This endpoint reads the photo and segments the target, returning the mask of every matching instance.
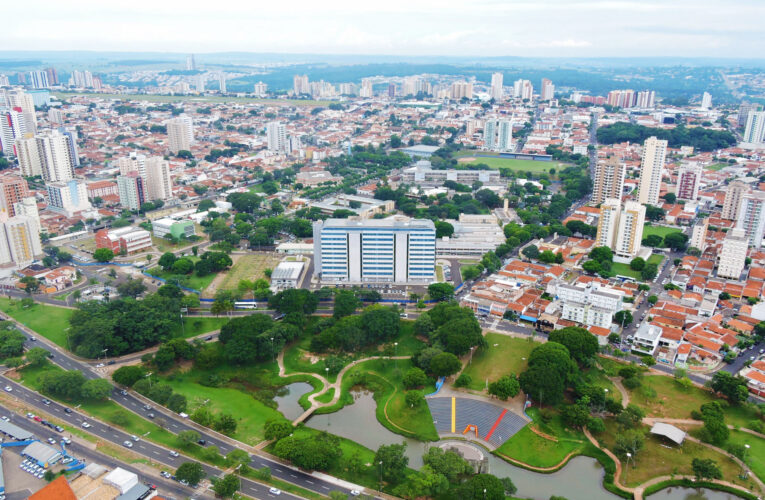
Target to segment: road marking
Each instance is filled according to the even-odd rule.
[[[305,481],[309,484],[314,484],[312,481],[308,480]]]
[[[297,478],[297,476],[293,474],[290,474],[291,477],[296,478]]]
[[[156,455],[159,455],[159,452],[155,451],[152,452]]]

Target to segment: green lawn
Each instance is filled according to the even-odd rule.
[[[490,383],[504,375],[513,373],[517,375],[526,369],[528,356],[533,349],[540,344],[524,338],[517,338],[488,332],[485,337],[489,348],[476,350],[473,355],[472,360],[466,367],[463,372],[471,377],[472,381],[468,387],[475,390],[481,390],[485,389],[487,378]]]
[[[626,276],[631,277],[639,281],[642,281],[641,271],[637,271],[630,268],[629,264],[620,263],[614,262],[611,266],[611,270],[615,275],[620,276]]]
[[[159,95],[129,94],[86,93],[76,92],[52,92],[51,94],[60,99],[65,99],[76,96],[81,96],[102,99],[116,99],[132,101],[142,101],[164,103],[189,102],[210,103],[235,102],[242,102],[246,103],[291,106],[327,106],[331,101],[305,100],[267,99],[245,97],[225,96],[181,96]]]
[[[663,226],[645,225],[643,229],[643,239],[651,235],[657,235],[663,238],[669,234],[682,232],[682,230],[678,228],[672,227]]]
[[[508,168],[514,171],[520,171],[536,173],[547,173],[551,169],[559,170],[567,167],[569,165],[553,161],[549,162],[519,159],[513,159],[494,157],[489,157],[466,155],[469,157],[474,157],[475,160],[467,162],[457,160],[461,165],[468,165],[487,164],[491,169]]]
[[[231,268],[227,271],[225,276],[217,289],[236,289],[241,280],[245,280],[254,281],[261,278],[267,279],[265,273],[265,269],[274,269],[283,258],[277,254],[262,252],[238,256],[234,256],[235,262]]]
[[[730,432],[729,444],[748,445],[750,446],[745,459],[747,464],[752,470],[761,480],[765,480],[765,440],[753,435],[740,431],[734,430]]]
[[[660,254],[652,254],[648,259],[646,262],[649,264],[653,264],[660,265],[664,258],[664,256]]]
[[[0,298],[0,309],[7,314],[15,319],[63,348],[67,348],[67,343],[66,332],[69,326],[69,319],[74,311],[73,309],[53,306],[37,303],[28,308],[22,308],[20,300],[10,300],[6,298]]]
[[[179,323],[174,326],[172,330],[173,337],[177,337],[188,338],[217,330],[230,321],[230,318],[224,317],[211,317],[183,316],[183,326]]]
[[[716,171],[722,170],[722,169],[732,165],[725,163],[718,163],[704,167],[706,169]]]
[[[181,285],[195,290],[202,291],[207,288],[217,275],[216,273],[212,273],[205,276],[199,276],[195,271],[188,275],[183,275],[175,274],[169,271],[165,271],[156,266],[146,271],[151,275],[165,279],[168,282],[174,282],[176,281]],[[193,257],[188,257],[195,261],[200,259]]]

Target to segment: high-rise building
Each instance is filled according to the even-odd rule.
[[[737,220],[742,198],[746,194],[751,191],[749,185],[740,180],[733,180],[727,187],[722,210],[721,217],[728,220]]]
[[[692,162],[688,162],[681,165],[678,172],[678,181],[676,189],[676,195],[677,199],[689,201],[695,201],[698,197],[699,190],[702,176],[702,168],[698,163]]]
[[[268,150],[288,154],[288,143],[285,124],[274,121],[268,123],[266,132],[267,134],[267,138]]]
[[[259,83],[254,84],[253,88],[253,92],[256,96],[261,97],[263,97],[267,95],[267,84],[266,84],[261,81],[257,82]]]
[[[504,152],[513,150],[512,133],[513,126],[511,121],[507,120],[488,119],[484,126],[484,146],[487,150]]]
[[[430,87],[430,83],[420,76],[413,76],[404,78],[402,89],[402,96],[415,95],[420,93],[427,94],[431,94],[432,92]]]
[[[607,96],[606,103],[611,106],[623,108],[631,108],[635,106],[637,96],[634,90],[630,89],[618,90],[610,91]]]
[[[93,88],[94,86],[93,76],[91,72],[87,70],[83,71],[77,70],[73,70],[70,77],[69,81],[69,85],[74,87],[81,88]]]
[[[743,101],[739,107],[737,119],[737,123],[738,127],[745,127],[747,123],[748,117],[750,112],[754,111],[758,111],[760,108],[760,104],[756,103],[751,103],[747,101]]]
[[[373,97],[373,81],[369,78],[364,78],[361,82],[360,97],[365,98],[369,98]]]
[[[35,136],[40,160],[42,176],[46,183],[61,181],[68,181],[74,177],[74,165],[73,165],[69,138],[56,130],[52,130],[39,134]]]
[[[473,97],[473,84],[469,82],[462,81],[452,82],[451,89],[451,98],[455,100],[459,100],[463,98],[472,99]]]
[[[29,82],[33,89],[43,89],[51,87],[48,80],[48,73],[44,70],[29,71]]]
[[[57,72],[55,68],[51,67],[44,69],[47,74],[48,81],[50,85],[59,85],[59,80]]]
[[[20,200],[20,201],[14,204],[14,208],[15,216],[24,216],[32,218],[37,228],[38,228],[37,232],[39,235],[40,222],[39,211],[37,205],[37,201],[34,196],[30,196]]]
[[[765,234],[765,192],[759,191],[753,191],[742,196],[741,203],[738,213],[737,227],[743,229],[749,241],[749,245],[758,248],[761,246],[764,232]]]
[[[67,181],[63,181],[47,183],[46,187],[48,195],[48,209],[60,213],[64,214],[68,217],[72,217],[78,212],[89,210],[92,208],[87,196],[87,187],[84,181],[77,179],[71,179]]]
[[[636,99],[635,106],[641,108],[655,108],[655,91],[651,90],[645,90],[643,91],[638,91]]]
[[[514,82],[513,89],[513,97],[518,98],[525,100],[533,100],[533,85],[529,80],[519,79]]]
[[[196,70],[196,66],[195,59],[193,54],[190,55],[186,57],[186,70],[188,71],[192,71]]]
[[[26,125],[20,112],[15,109],[5,108],[0,108],[0,150],[6,157],[13,157],[18,156],[15,147],[15,141],[23,136],[26,132]]]
[[[621,211],[619,219],[619,223],[615,245],[613,249],[615,255],[619,257],[630,258],[636,256],[641,246],[646,210],[645,206],[633,201],[627,201]]]
[[[706,235],[707,237],[709,218],[705,218],[697,221],[694,225],[692,229],[692,233],[691,237],[689,241],[689,246],[696,248],[703,252],[706,247]]]
[[[503,73],[499,72],[492,73],[491,84],[491,89],[490,93],[492,98],[496,101],[502,100],[503,96]]]
[[[62,125],[64,120],[62,111],[59,109],[51,107],[48,111],[47,116],[48,114],[48,121],[53,125]]]
[[[39,232],[39,225],[32,217],[24,216],[16,216],[0,222],[0,265],[5,266],[13,265],[17,268],[23,268],[29,266],[38,257],[43,255]]]
[[[226,93],[227,91],[225,73],[221,71],[218,75],[219,87],[220,92],[222,93]]]
[[[754,144],[765,144],[765,111],[750,111],[748,114],[745,130],[743,138],[743,142]]]
[[[547,79],[548,78],[543,78],[542,80],[540,92],[540,101],[549,101],[553,99],[554,95],[555,87],[551,80]]]
[[[433,221],[421,219],[402,221],[389,218],[358,221],[345,219],[331,219],[315,222],[313,226],[314,246],[314,274],[324,282],[344,282],[357,283],[368,282],[429,283],[435,281],[435,266],[436,236]]]
[[[708,92],[704,92],[702,96],[701,103],[701,108],[706,109],[711,109],[712,107],[712,96]]]
[[[644,142],[642,155],[641,168],[638,191],[638,199],[639,203],[644,204],[657,205],[661,186],[662,173],[665,162],[668,141],[658,139],[653,135]]]
[[[184,114],[167,121],[167,128],[169,143],[169,149],[171,153],[176,154],[182,150],[190,150],[191,146],[194,142],[194,130],[192,118]]]
[[[79,150],[77,144],[77,140],[78,136],[76,128],[58,127],[58,132],[66,138],[69,152],[70,160],[74,167],[80,167]]]
[[[718,271],[717,273],[718,277],[739,280],[745,266],[745,262],[748,248],[748,239],[743,229],[739,228],[734,228],[727,233],[723,241],[721,250],[719,254]]]
[[[31,93],[18,89],[12,89],[4,92],[0,91],[4,96],[4,101],[5,107],[10,108],[11,111],[18,113],[18,118],[22,128],[22,135],[25,133],[37,133],[37,120],[35,112],[35,105],[34,98]],[[3,103],[0,103],[1,108]]]
[[[598,282],[572,285],[564,283],[556,285],[556,294],[559,300],[563,305],[561,312],[561,318],[590,326],[595,326],[603,328],[611,328],[614,314],[623,309],[623,300],[624,292],[613,289],[607,290],[602,288]]]
[[[10,81],[7,75],[3,74],[0,74],[0,87],[9,86],[10,86]]]
[[[172,180],[170,174],[169,162],[162,157],[156,157],[148,158],[145,163],[145,182],[147,198],[148,201],[161,200],[167,200],[172,198]]]
[[[626,171],[626,164],[622,163],[618,156],[613,156],[601,161],[597,161],[594,171],[594,175],[592,195],[592,203],[597,205],[609,198],[621,199],[623,191],[624,182]]]
[[[25,137],[16,139],[15,144],[15,149],[22,177],[27,177],[42,176],[42,160],[40,156],[37,139],[31,134],[26,134]]]
[[[142,154],[138,154],[137,152],[131,152],[128,157],[121,157],[117,159],[117,165],[120,175],[128,175],[133,172],[135,172],[140,176],[146,178],[146,172],[145,166],[146,160],[146,156]]]
[[[391,83],[388,84],[387,94],[390,99],[395,98],[396,94],[396,88],[395,84]]]
[[[616,238],[621,210],[621,200],[616,198],[607,198],[601,204],[598,225],[595,241],[596,247],[604,247],[613,248]]]
[[[293,91],[295,95],[310,94],[309,80],[307,75],[295,75],[293,78]]]
[[[117,177],[118,190],[120,202],[122,206],[130,210],[139,210],[141,205],[147,201],[145,191],[143,179],[134,171],[127,175],[121,175]]]
[[[15,177],[5,176],[0,178],[0,218],[7,217],[11,217],[16,216],[15,205],[24,199],[30,196],[26,180],[20,177]]]

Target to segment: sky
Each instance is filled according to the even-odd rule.
[[[7,2],[1,12],[8,21],[0,31],[0,50],[84,50],[204,53],[227,51],[329,54],[561,57],[651,57],[659,56],[763,58],[765,46],[761,25],[765,15],[765,0],[462,0],[290,0],[286,1],[240,0],[207,1],[191,0],[68,0],[29,0],[25,2]]]

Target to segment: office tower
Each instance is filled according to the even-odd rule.
[[[451,84],[451,90],[450,94],[452,99],[458,100],[463,98],[472,99],[473,95],[473,84],[469,82],[462,81],[458,81]]]
[[[636,256],[641,246],[646,210],[645,206],[633,201],[627,201],[622,208],[619,218],[619,223],[615,245],[613,249],[615,255],[626,258],[630,258]]]
[[[221,93],[227,93],[225,74],[226,73],[220,72],[218,76],[219,85],[219,89]]]
[[[16,216],[3,221],[0,225],[0,265],[5,266],[13,265],[18,268],[23,268],[28,266],[38,257],[42,255],[42,247],[39,234],[39,226],[32,217],[24,216]]]
[[[616,237],[621,209],[621,203],[620,199],[614,198],[608,198],[602,202],[600,209],[600,213],[595,241],[596,247],[604,247],[613,248]]]
[[[734,228],[727,233],[722,245],[719,257],[717,277],[739,280],[744,269],[748,246],[748,239],[743,229],[739,228]]]
[[[92,207],[87,196],[87,187],[84,181],[77,179],[71,179],[67,181],[63,181],[47,183],[46,187],[48,194],[48,209],[60,213],[64,214],[68,217],[72,217],[78,212],[91,209]]]
[[[689,246],[696,248],[703,252],[706,247],[706,235],[707,237],[709,218],[705,218],[697,221],[694,225],[692,229],[692,233],[691,237],[689,241]]]
[[[42,160],[40,156],[37,140],[32,134],[27,134],[25,137],[16,139],[15,144],[16,155],[19,163],[20,172],[23,177],[33,177],[42,175]]]
[[[267,92],[267,84],[266,84],[261,81],[257,82],[259,83],[254,84],[253,91],[253,93],[257,96],[262,97],[266,96]]]
[[[47,75],[48,81],[50,85],[59,85],[59,80],[57,72],[55,68],[51,67],[45,69],[45,71]]]
[[[162,157],[151,157],[146,160],[145,165],[145,177],[146,197],[148,201],[159,200],[167,200],[172,198],[172,182],[170,172],[169,162]]]
[[[706,109],[711,109],[712,107],[712,96],[708,92],[704,92],[702,96],[701,103],[701,108]]]
[[[195,86],[196,91],[202,93],[200,92],[205,92],[206,86],[206,75],[204,74],[200,74],[196,76],[194,80]]]
[[[66,138],[69,152],[70,160],[74,167],[80,167],[79,152],[77,142],[77,137],[78,139],[76,128],[58,127],[58,132]]]
[[[169,142],[169,149],[171,153],[176,154],[182,150],[189,151],[194,141],[194,131],[192,118],[184,114],[178,117],[167,121],[167,127]]]
[[[753,191],[742,196],[736,227],[743,229],[749,241],[749,245],[759,249],[761,245],[765,229],[765,192],[759,191]]]
[[[636,96],[635,106],[641,108],[653,108],[655,105],[655,91],[649,90],[645,90],[643,91],[639,91]]]
[[[284,153],[288,153],[288,144],[285,124],[274,121],[267,124],[267,146],[269,151]]]
[[[42,176],[46,183],[61,181],[68,181],[74,177],[74,166],[72,162],[71,152],[69,138],[56,130],[40,133],[35,138],[37,142],[38,152],[41,164]]]
[[[373,95],[373,85],[372,80],[368,78],[364,78],[361,82],[360,97],[367,98],[371,98]]]
[[[734,180],[728,185],[724,200],[721,216],[724,219],[733,220],[737,220],[742,198],[746,194],[750,192],[750,186],[741,180]]]
[[[50,108],[48,111],[48,119],[51,124],[59,125],[63,124],[63,114],[61,110],[56,108]]]
[[[48,75],[46,71],[42,70],[38,70],[29,72],[29,82],[33,89],[43,89],[51,87],[48,80]]]
[[[750,111],[748,114],[745,130],[743,138],[743,142],[754,144],[765,144],[765,111]]]
[[[311,93],[310,92],[309,80],[307,75],[295,75],[293,78],[293,91],[295,95],[307,94]]]
[[[22,85],[26,84],[26,80],[27,80],[25,73],[19,72],[17,73],[16,74],[16,78],[17,84]]]
[[[512,151],[513,147],[512,140],[512,122],[508,120],[499,120],[491,119],[486,121],[484,128],[484,146],[487,150],[504,152],[507,151]]]
[[[595,164],[592,197],[592,203],[598,205],[607,199],[612,198],[620,200],[622,196],[625,176],[626,172],[626,164],[623,164],[618,156],[613,156],[601,161],[599,161]]]
[[[702,168],[698,163],[692,162],[682,164],[678,172],[678,181],[676,189],[676,197],[681,200],[694,201],[697,199],[702,176]]]
[[[86,70],[84,71],[77,70],[73,70],[70,77],[69,81],[69,85],[80,88],[93,88],[94,84],[93,80],[93,76],[91,72]]]
[[[9,86],[10,86],[10,82],[8,76],[4,74],[0,74],[0,87]]]
[[[737,127],[744,127],[747,123],[749,113],[753,111],[757,111],[760,109],[760,105],[757,103],[752,103],[745,101],[739,106],[737,121]]]
[[[30,196],[26,180],[20,177],[0,177],[0,218],[7,217],[11,217],[16,216],[15,205],[25,198]]]
[[[128,157],[121,157],[117,159],[117,166],[118,166],[120,175],[127,176],[134,172],[138,174],[141,178],[146,178],[146,170],[145,166],[146,162],[146,156],[142,154],[138,154],[137,152],[131,152]]]
[[[193,54],[190,55],[186,57],[186,70],[188,71],[192,71],[196,70],[196,66],[195,59]]]
[[[638,192],[638,199],[639,203],[644,204],[656,205],[658,204],[662,175],[668,142],[667,140],[660,140],[653,136],[644,141]]]
[[[314,248],[314,275],[326,282],[349,282],[353,283],[370,282],[420,283],[429,283],[435,280],[435,254],[436,246],[435,227],[432,221],[419,219],[406,221],[397,221],[389,218],[358,221],[343,219],[331,219],[315,222],[313,226]]]
[[[542,81],[540,93],[540,101],[551,101],[554,97],[554,91],[555,87],[551,80],[543,77]]]
[[[396,94],[396,88],[395,84],[391,83],[388,84],[387,94],[389,98],[395,98]]]
[[[147,201],[144,186],[143,178],[139,176],[137,172],[132,172],[127,175],[121,175],[117,177],[118,190],[120,202],[122,206],[128,209],[137,211],[143,203]]]
[[[490,93],[492,98],[498,101],[502,100],[503,96],[503,73],[497,72],[492,74],[491,83],[491,89]]]
[[[26,131],[26,126],[21,113],[13,109],[5,108],[0,108],[0,149],[6,157],[16,157],[15,140],[22,137]]]

